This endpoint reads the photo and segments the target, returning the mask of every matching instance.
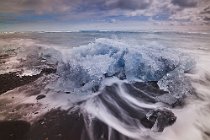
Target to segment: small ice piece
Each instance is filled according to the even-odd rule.
[[[184,74],[184,70],[177,69],[171,72],[166,75],[160,80],[158,82],[159,87],[164,90],[167,91],[173,96],[178,99],[180,99],[190,94],[193,90],[191,84],[190,79],[185,76]]]

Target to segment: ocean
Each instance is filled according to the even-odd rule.
[[[24,140],[48,140],[65,140],[69,139],[74,140],[188,140],[206,140],[210,139],[210,42],[210,33],[188,32],[148,32],[94,31],[82,31],[80,32],[5,32],[0,34],[0,130],[5,130],[1,127],[9,128],[0,135],[5,140],[9,137],[13,137]],[[18,129],[17,125],[24,127],[20,133]]]

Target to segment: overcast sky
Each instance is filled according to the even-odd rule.
[[[0,0],[0,31],[37,31],[66,31],[95,29],[108,30],[136,30],[158,28],[168,28],[180,26],[184,26],[192,28],[195,27],[204,27],[209,29],[210,25],[210,0]]]

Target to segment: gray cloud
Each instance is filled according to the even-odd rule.
[[[15,13],[27,12],[28,11],[33,12],[39,14],[51,13],[56,12],[63,12],[68,11],[74,6],[78,3],[77,2],[76,0],[40,0],[1,0],[0,3],[0,12],[12,13],[16,14]]]
[[[109,0],[110,2],[108,3],[111,3],[106,6],[110,6],[115,8],[124,9],[130,10],[145,9],[147,8],[151,5],[152,1],[153,0],[140,0],[142,1],[136,0]]]
[[[148,7],[152,2],[152,0],[140,0],[142,1],[136,0],[23,0],[19,1],[15,0],[1,0],[0,3],[0,12],[16,12],[33,11],[37,13],[52,12],[64,12],[69,11],[79,6],[81,8],[85,8],[80,10],[91,10],[98,9],[102,10],[119,9],[131,10],[144,9]]]
[[[197,6],[198,2],[198,0],[172,0],[172,2],[175,6],[176,5],[183,7],[193,7]]]
[[[187,23],[193,24],[197,24],[204,25],[204,24],[209,25],[210,23],[210,1],[208,0],[197,0],[197,4],[192,7],[186,6],[181,8],[183,9],[179,10],[175,10],[174,15],[173,13],[170,17],[170,19],[174,21],[175,20],[181,22],[183,21]]]
[[[210,14],[210,0],[0,0],[0,14],[9,14],[7,13],[14,15],[12,20],[8,18],[9,21],[15,20],[15,15],[19,15],[28,13],[32,15],[36,15],[41,16],[47,14],[54,14],[54,13],[59,15],[59,19],[93,19],[96,17],[101,17],[101,18],[105,17],[114,16],[124,16],[128,17],[133,16],[147,16],[151,17],[156,16],[166,15],[169,17],[164,20],[177,21],[200,22],[209,22]],[[0,16],[0,20],[7,20],[7,17],[4,16],[4,18]]]

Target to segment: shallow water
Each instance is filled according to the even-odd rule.
[[[6,87],[3,91],[8,91],[0,95],[0,99],[2,103],[0,106],[0,116],[1,120],[24,120],[34,124],[36,120],[43,117],[48,112],[55,109],[66,110],[71,114],[77,112],[82,116],[83,125],[81,131],[80,139],[89,139],[93,140],[102,139],[138,139],[184,140],[188,139],[195,140],[201,140],[210,139],[209,105],[210,63],[209,58],[210,34],[190,33],[160,32],[153,33],[145,32],[136,33],[134,32],[79,32],[77,33],[21,33],[1,34],[0,39],[1,59],[0,72],[4,80],[4,84],[12,84],[9,88]],[[17,74],[16,80],[24,80],[21,85],[13,83],[11,80],[5,80],[5,76],[12,74]],[[39,94],[47,96],[39,100],[36,98]],[[35,76],[37,77],[32,81],[28,79]]]

